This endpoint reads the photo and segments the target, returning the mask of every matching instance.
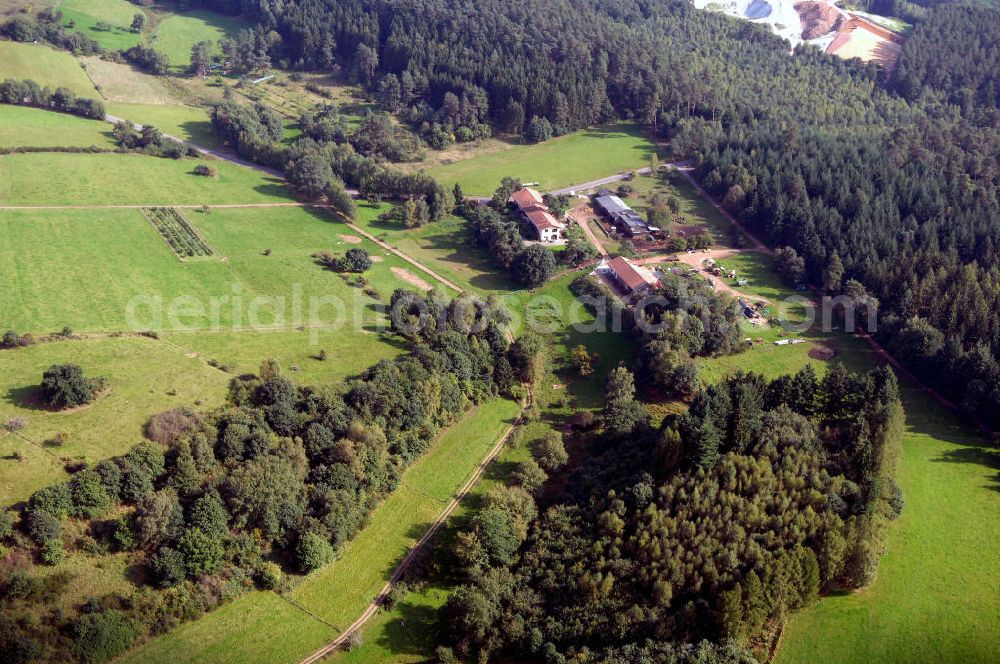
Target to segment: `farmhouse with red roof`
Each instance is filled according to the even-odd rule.
[[[544,203],[542,195],[536,190],[525,187],[514,192],[508,201],[515,205],[534,229],[539,240],[543,242],[553,242],[561,239],[564,225],[555,218]]]

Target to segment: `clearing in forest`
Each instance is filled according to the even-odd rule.
[[[142,7],[125,0],[62,0],[57,8],[63,15],[63,25],[96,41],[104,48],[115,50],[127,49],[140,43],[142,39],[141,33],[131,31],[132,22],[137,13],[149,17]]]
[[[217,43],[220,39],[235,37],[240,29],[250,26],[242,19],[203,10],[197,10],[170,16],[158,24],[150,39],[152,47],[165,54],[175,71],[183,71],[189,66],[192,47],[197,43],[207,41],[213,44],[213,48],[218,51]]]
[[[466,195],[489,196],[505,176],[519,178],[523,183],[538,182],[537,188],[544,191],[578,184],[647,166],[650,155],[657,152],[657,148],[637,124],[619,123],[584,130],[536,144],[513,145],[507,149],[447,165],[432,167],[426,171],[449,189],[456,181],[461,185]]]

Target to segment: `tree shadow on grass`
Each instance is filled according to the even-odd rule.
[[[219,141],[215,138],[210,121],[206,120],[204,121],[187,121],[180,124],[179,127],[192,140],[205,147],[217,148],[220,147]]]
[[[51,411],[44,404],[42,400],[40,387],[36,385],[31,385],[18,388],[11,388],[7,393],[4,399],[6,402],[20,408],[36,411]]]
[[[270,177],[267,182],[253,187],[256,192],[269,196],[292,199],[292,193],[287,186],[279,180]]]
[[[432,522],[421,522],[412,524],[408,529],[405,536],[418,540],[423,536],[432,525]],[[392,566],[394,570],[398,562]]]
[[[438,628],[438,613],[433,606],[420,605],[404,600],[394,608],[400,617],[387,622],[376,643],[396,655],[425,655],[434,649]]]
[[[945,451],[942,455],[931,461],[937,463],[959,463],[980,465],[992,470],[1000,471],[1000,453],[1000,449],[984,446],[964,446]],[[1000,472],[998,472],[989,478],[990,484],[986,487],[994,491],[1000,492]]]

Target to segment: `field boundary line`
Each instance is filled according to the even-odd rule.
[[[332,628],[336,632],[343,631],[340,627],[334,623],[318,615],[284,594],[276,591],[272,591],[276,595],[293,607],[320,622]]]
[[[403,488],[413,493],[438,503],[447,504],[449,500],[445,499],[439,498],[417,488],[404,481],[399,485]]]

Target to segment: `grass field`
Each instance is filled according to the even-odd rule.
[[[218,147],[220,142],[209,118],[209,113],[207,109],[197,107],[180,105],[163,105],[110,102],[105,105],[109,114],[130,120],[138,124],[151,124],[170,136],[208,147]]]
[[[207,41],[215,44],[221,39],[235,36],[239,30],[249,25],[241,19],[203,10],[197,10],[171,16],[159,23],[151,37],[152,46],[166,55],[175,71],[182,71],[189,66],[192,47],[198,42]]]
[[[188,159],[175,160],[138,155],[100,154],[17,154],[0,157],[0,205],[138,205],[149,206],[239,204],[291,201],[291,192],[281,181],[258,172],[220,161],[211,164],[219,170],[217,179],[193,175],[194,167],[203,161]]]
[[[581,183],[645,166],[655,147],[637,125],[621,123],[582,131],[539,144],[513,146],[505,150],[446,165],[429,168],[427,173],[448,187],[458,181],[467,195],[490,196],[505,175],[519,178],[523,182],[538,182],[542,191]]]
[[[317,265],[311,255],[322,250],[340,252],[357,245],[381,259],[365,275],[370,286],[378,290],[386,301],[393,290],[407,285],[392,269],[405,269],[406,264],[394,256],[379,256],[380,251],[370,243],[349,244],[343,238],[347,227],[302,208],[250,208],[242,209],[217,209],[208,216],[189,209],[185,214],[216,251],[218,258],[182,263],[139,210],[0,211],[0,270],[9,277],[0,293],[0,327],[39,332],[60,330],[64,325],[87,331],[146,330],[210,331],[214,326],[210,300],[219,299],[218,330],[242,331],[259,323],[289,330],[313,323],[340,323],[342,334],[357,344],[370,345],[379,336],[371,334],[383,316],[373,308],[377,302],[340,276]],[[169,304],[179,298],[192,298],[204,306],[202,315],[178,317],[182,327],[169,326]],[[254,317],[250,309],[256,295],[284,298],[284,322],[266,305]],[[134,309],[134,324],[129,327],[128,303],[140,295],[147,299]],[[150,303],[153,298],[162,298],[162,314],[157,322]],[[293,309],[297,292],[302,301],[301,314],[297,321]],[[334,297],[343,308],[321,303],[321,297]],[[240,306],[222,297],[242,296]],[[311,303],[317,304],[317,320],[311,320]]]
[[[77,95],[94,99],[100,99],[100,95],[78,62],[70,53],[56,50],[47,46],[41,45],[0,41],[0,80],[8,78],[17,79],[31,79],[43,86],[56,87],[66,87]]]
[[[123,659],[128,662],[183,664],[197,662],[239,661],[248,664],[298,661],[335,636],[341,628],[358,616],[381,588],[402,556],[418,539],[519,412],[514,402],[499,400],[485,404],[467,414],[443,434],[433,448],[404,474],[401,486],[376,509],[364,530],[342,550],[337,561],[304,579],[288,598],[330,624],[325,624],[297,609],[290,613],[291,604],[273,593],[254,593],[150,643]]]
[[[162,338],[207,360],[214,360],[239,372],[254,372],[265,358],[275,358],[286,371],[287,376],[304,385],[317,385],[356,376],[373,364],[396,356],[403,350],[398,338],[388,333],[354,333],[341,330],[293,330],[259,331],[246,330],[238,332],[204,332],[164,334]],[[328,360],[319,360],[319,350],[327,351]]]
[[[107,148],[114,148],[115,144],[110,125],[100,121],[86,119],[71,115],[26,107],[0,105],[0,147],[86,147],[95,146]]]
[[[102,47],[113,50],[123,50],[140,43],[143,35],[131,31],[130,27],[135,14],[145,14],[142,8],[125,0],[62,0],[56,8],[63,13],[63,24],[67,26],[71,21],[74,25],[72,29],[98,41]],[[110,25],[111,29],[97,29],[98,22]]]
[[[28,424],[21,434],[32,442],[9,434],[0,439],[0,505],[6,505],[29,496],[34,490],[66,476],[59,457],[85,457],[92,461],[123,452],[142,439],[142,428],[149,416],[171,408],[202,403],[207,408],[221,404],[230,377],[197,359],[189,358],[180,350],[150,339],[131,337],[78,340],[40,344],[21,349],[0,352],[0,421],[23,416]],[[91,406],[64,413],[48,411],[37,405],[37,387],[45,371],[51,364],[74,363],[83,367],[87,375],[108,377],[111,390]],[[47,447],[42,443],[61,430],[70,434],[68,443],[59,448]],[[23,462],[11,457],[15,451],[27,456]]]
[[[457,217],[451,217],[413,229],[407,229],[397,223],[383,223],[378,221],[378,214],[390,208],[387,204],[377,209],[362,204],[358,209],[356,223],[377,237],[427,265],[447,279],[473,292],[482,293],[489,291],[511,291],[518,287],[504,271],[494,266],[486,251],[476,245],[470,235],[467,221]]]

